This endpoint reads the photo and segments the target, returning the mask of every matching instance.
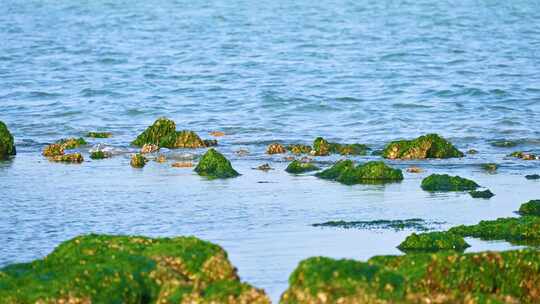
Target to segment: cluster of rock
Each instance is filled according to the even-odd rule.
[[[369,148],[363,144],[343,144],[330,142],[320,136],[313,141],[313,146],[301,144],[293,144],[285,146],[279,143],[273,143],[268,146],[266,150],[267,154],[284,154],[288,151],[294,154],[310,154],[316,156],[327,156],[332,154],[349,155],[366,155]]]

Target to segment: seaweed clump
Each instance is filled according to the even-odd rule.
[[[136,146],[141,147],[147,144],[151,144],[167,148],[203,148],[208,146],[204,142],[195,132],[188,130],[176,131],[176,125],[174,121],[166,118],[159,118],[133,141],[132,144]]]
[[[211,148],[204,154],[195,169],[194,169],[199,175],[207,177],[211,179],[220,178],[229,178],[236,177],[240,175],[236,170],[234,170],[229,160],[225,158],[222,154],[215,150],[216,149]]]
[[[3,303],[261,303],[269,303],[269,299],[263,291],[241,282],[234,267],[227,258],[227,254],[220,246],[191,237],[159,238],[149,238],[137,236],[116,236],[91,234],[74,238],[61,244],[45,258],[28,263],[14,264],[0,269],[0,298]]]
[[[282,145],[278,143],[273,143],[269,145],[266,150],[267,154],[282,154],[287,152],[285,147]]]
[[[336,163],[334,166],[319,173],[316,176],[324,179],[335,180],[341,183],[349,185],[360,184],[367,184],[391,182],[401,181],[403,178],[402,170],[391,168],[381,161],[372,161],[356,166],[349,160],[344,160]]]
[[[434,252],[444,250],[451,250],[462,251],[471,246],[459,235],[447,232],[429,232],[419,234],[413,233],[406,238],[397,248],[404,252],[419,252],[417,251]]]
[[[108,138],[112,137],[112,133],[110,132],[97,132],[91,131],[93,132],[88,132],[86,135],[86,137],[93,138]]]
[[[57,156],[64,155],[64,149],[62,145],[60,144],[52,144],[47,146],[46,146],[42,152],[42,155],[46,157],[53,157]]]
[[[70,149],[74,149],[88,144],[84,138],[80,137],[81,138],[74,138],[60,139],[60,140],[56,142],[56,144],[60,144],[63,148],[64,149],[68,150]]]
[[[81,153],[73,153],[69,154],[65,154],[49,157],[49,160],[56,162],[71,163],[78,164],[83,162],[84,158]]]
[[[307,172],[315,171],[320,170],[320,168],[313,164],[308,162],[303,162],[296,160],[294,160],[289,164],[285,170],[286,172],[294,174],[299,174]]]
[[[441,159],[450,158],[462,157],[465,155],[456,148],[448,141],[437,134],[430,134],[421,136],[413,140],[406,140],[394,141],[387,145],[384,150],[382,156],[389,159],[420,159],[437,158]]]
[[[286,146],[286,150],[290,151],[291,153],[299,155],[300,154],[308,154],[312,151],[312,147],[308,145],[298,144],[292,144],[294,145],[290,145]]]
[[[524,216],[516,218],[499,218],[495,220],[480,221],[478,224],[466,226],[464,225],[454,227],[448,230],[449,232],[466,237],[474,237],[486,240],[502,240],[519,243],[532,243],[537,244],[540,240],[540,217],[536,216]]]
[[[524,215],[540,216],[540,200],[531,200],[521,205],[518,211],[519,215]]]
[[[485,189],[487,190],[479,191],[474,190],[469,192],[470,196],[473,198],[480,198],[489,199],[495,195],[489,189]]]
[[[446,174],[432,174],[424,179],[421,184],[421,188],[426,191],[470,191],[475,190],[480,186],[475,182],[471,180],[457,176],[450,176]]]
[[[109,158],[113,155],[109,152],[104,151],[100,150],[96,151],[94,151],[90,153],[90,158],[96,160],[104,159]]]
[[[135,168],[143,168],[146,164],[148,161],[149,160],[142,155],[143,154],[137,153],[135,154],[133,154],[130,163],[130,165]]]
[[[347,229],[367,229],[371,230],[376,229],[391,229],[395,231],[399,231],[407,229],[411,229],[419,231],[426,231],[430,230],[429,223],[422,219],[416,218],[411,219],[399,220],[384,220],[362,221],[332,221],[321,223],[314,224],[311,226],[318,227],[335,227]],[[434,222],[430,224],[439,224],[441,223]]]
[[[422,253],[399,256],[376,256],[365,262],[343,259],[339,260],[322,257],[309,258],[301,262],[289,278],[289,286],[281,298],[281,304],[306,303],[517,303],[538,303],[540,299],[540,251],[528,249],[499,252],[462,253],[453,251],[446,251],[435,253]]]
[[[6,160],[11,156],[12,156],[16,155],[16,148],[14,143],[14,139],[7,127],[6,124],[1,121],[0,122],[0,160]]]
[[[331,154],[352,155],[366,155],[368,148],[366,145],[357,143],[353,144],[343,144],[330,142],[325,139],[321,137],[317,137],[313,143],[313,148],[311,153],[316,156],[327,156]]]

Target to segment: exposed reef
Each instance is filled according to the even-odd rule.
[[[450,142],[436,134],[429,134],[427,135],[421,136],[413,140],[406,140],[394,141],[387,145],[382,154],[383,157],[390,159],[418,159],[441,158],[447,158],[464,157],[463,153],[453,146]]]
[[[309,162],[302,162],[298,160],[294,160],[289,164],[285,170],[286,172],[294,174],[299,174],[307,172],[315,171],[320,170],[320,168],[313,164]]]
[[[429,222],[422,219],[416,218],[411,219],[399,220],[384,220],[362,221],[330,221],[322,223],[313,224],[312,226],[317,227],[334,227],[348,229],[360,229],[373,230],[390,229],[396,231],[406,230],[427,231],[433,229],[429,226],[443,224],[438,222]]]
[[[487,190],[479,191],[474,190],[469,192],[470,196],[473,198],[481,198],[488,199],[494,196],[496,194],[493,194],[489,189],[485,189]]]
[[[417,251],[434,252],[444,250],[451,250],[462,251],[471,246],[459,235],[447,232],[428,232],[418,234],[414,233],[408,236],[398,247],[401,251],[408,252],[419,252]]]
[[[457,176],[450,176],[446,174],[432,174],[424,179],[421,184],[421,188],[426,191],[468,191],[475,190],[480,186],[475,182],[471,180]]]
[[[501,218],[494,220],[490,220],[482,221],[475,225],[463,225],[452,228],[448,231],[465,237],[474,237],[486,240],[504,240],[517,243],[524,244],[530,243],[533,244],[540,242],[540,217],[536,216],[521,216],[523,217],[511,218]]]

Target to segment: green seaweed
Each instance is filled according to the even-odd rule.
[[[350,160],[341,160],[337,162],[333,165],[333,166],[320,172],[314,175],[316,176],[323,179],[332,180],[336,180],[345,170],[349,169],[354,168],[354,163]]]
[[[535,216],[540,216],[540,200],[531,200],[521,205],[518,211],[519,214],[524,216],[528,215]]]
[[[370,230],[375,229],[391,229],[395,231],[408,230],[410,229],[420,231],[427,231],[432,229],[428,226],[431,224],[441,224],[443,223],[436,222],[430,223],[422,219],[416,218],[411,219],[399,220],[384,220],[362,221],[332,221],[321,223],[314,224],[311,226],[318,227],[335,227],[347,229],[366,229]]]
[[[482,169],[489,172],[494,172],[498,169],[498,165],[494,163],[486,163],[481,165]]]
[[[351,144],[343,144],[330,142],[321,137],[319,137],[314,140],[312,153],[317,156],[326,156],[331,154],[352,155],[366,155],[369,149],[366,145],[357,143]]]
[[[343,160],[338,162],[328,169],[327,169],[315,175],[318,177],[324,179],[335,180],[346,185],[382,183],[400,181],[403,179],[403,175],[400,169],[394,169],[388,166],[383,161],[370,161],[355,167],[352,161],[348,160]]]
[[[312,151],[312,147],[308,145],[298,144],[294,144],[286,146],[286,150],[290,151],[291,153],[299,155],[300,154],[308,154]]]
[[[56,144],[60,144],[63,148],[64,149],[68,150],[70,149],[74,149],[88,144],[84,138],[80,137],[81,138],[73,138],[61,139],[56,142]]]
[[[262,291],[240,282],[235,269],[230,263],[224,250],[218,246],[192,237],[162,238],[150,238],[135,236],[113,236],[92,234],[78,237],[63,243],[44,259],[22,264],[10,265],[0,270],[0,298],[2,303],[124,303],[132,304],[145,303],[169,303],[170,297],[176,297],[179,303],[198,302],[196,303],[223,302],[232,299],[232,303],[269,303],[268,299]]]
[[[111,153],[109,153],[104,151],[98,150],[100,151],[94,151],[90,153],[90,158],[96,160],[104,159],[109,158],[111,157]]]
[[[143,154],[137,153],[135,154],[133,154],[130,163],[130,165],[135,168],[143,168],[146,164],[148,161],[149,160],[142,155]]]
[[[417,251],[434,252],[444,250],[451,250],[462,251],[471,246],[463,239],[463,237],[457,234],[446,232],[428,232],[419,234],[413,233],[406,238],[397,248],[404,252],[419,252]]]
[[[515,147],[519,144],[518,143],[514,141],[504,140],[500,140],[498,141],[492,141],[490,144],[495,147],[500,147],[504,148]]]
[[[323,138],[322,137],[318,137],[314,140],[313,145],[313,155],[318,156],[326,156],[330,154],[331,152],[331,147],[329,142]]]
[[[474,190],[469,192],[470,196],[473,198],[481,198],[488,199],[494,196],[494,195],[489,189],[485,189],[487,190],[479,191]]]
[[[0,121],[0,160],[5,160],[9,159],[10,156],[12,156],[16,155],[16,147],[14,143],[14,139],[12,135],[4,122]]]
[[[137,137],[132,143],[134,145],[140,147],[144,146],[146,144],[151,144],[167,148],[201,148],[208,147],[205,143],[195,132],[188,130],[176,131],[176,125],[174,121],[166,118],[158,118],[151,127],[150,126]]]
[[[43,149],[42,154],[43,156],[48,157],[53,157],[57,156],[64,155],[64,147],[60,144],[50,144]]]
[[[108,138],[112,137],[112,133],[110,132],[101,132],[91,131],[86,134],[86,137],[93,138]]]
[[[84,158],[81,153],[73,153],[69,154],[65,154],[49,157],[49,160],[56,162],[71,163],[78,164],[83,162]]]
[[[448,141],[437,134],[429,134],[427,135],[421,136],[413,140],[402,140],[389,143],[385,148],[382,154],[384,158],[395,159],[415,159],[438,158],[445,158],[464,157],[463,153],[457,149]]]
[[[540,241],[540,217],[536,216],[524,216],[516,218],[499,218],[495,220],[491,220],[481,221],[477,224],[467,226],[463,225],[451,228],[449,232],[466,237],[474,237],[486,240],[503,240],[525,244],[530,243],[535,244]]]
[[[237,171],[234,170],[229,160],[226,159],[222,154],[215,150],[216,149],[211,148],[203,155],[197,166],[195,170],[199,175],[207,177],[211,179],[220,178],[229,178],[236,177],[240,175]]]
[[[289,164],[285,170],[286,172],[294,174],[299,174],[307,172],[315,171],[320,170],[320,168],[313,164],[308,162],[308,163],[303,162],[296,160],[294,160]]]
[[[471,180],[457,176],[450,176],[446,174],[432,174],[424,179],[421,184],[421,188],[426,191],[468,191],[475,190],[480,186],[475,182]]]

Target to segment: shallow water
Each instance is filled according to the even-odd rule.
[[[364,259],[380,254],[400,254],[396,247],[410,231],[366,231],[310,227],[314,223],[332,220],[364,220],[420,218],[447,223],[441,228],[509,215],[524,201],[540,197],[539,182],[525,180],[524,174],[540,173],[540,162],[507,159],[503,156],[514,150],[540,151],[540,51],[540,5],[534,1],[380,1],[214,1],[203,3],[170,0],[144,4],[133,1],[92,1],[84,4],[67,1],[6,1],[0,7],[0,120],[6,122],[16,138],[18,154],[14,161],[0,163],[0,244],[0,265],[43,257],[60,242],[79,234],[93,232],[166,236],[192,234],[224,246],[243,279],[266,290],[275,300],[286,287],[288,276],[300,260],[315,255]],[[413,164],[428,170],[422,174],[405,174],[404,182],[382,186],[345,186],[311,177],[287,175],[281,156],[264,156],[265,145],[273,141],[310,143],[317,135],[344,142],[363,142],[378,150],[389,140],[412,137],[435,131],[452,140],[461,149],[477,148],[481,154],[453,160],[422,162],[389,162],[403,169]],[[207,138],[212,130],[226,131],[219,148],[243,175],[228,181],[207,181],[187,170],[151,162],[142,170],[131,169],[127,155],[76,165],[51,164],[38,154],[45,144],[67,136],[80,136],[91,130],[113,131],[113,139],[91,141],[129,150],[128,143],[159,116],[166,116]],[[472,199],[466,194],[430,194],[419,189],[421,178],[436,171],[471,177],[497,194],[490,200]],[[512,248],[508,243],[471,240],[472,250]],[[519,140],[517,148],[494,148],[488,142],[499,139]],[[495,162],[502,164],[497,174],[486,174],[477,164]],[[250,169],[268,161],[277,169],[266,173]],[[242,147],[252,153],[242,158],[233,153]]]

